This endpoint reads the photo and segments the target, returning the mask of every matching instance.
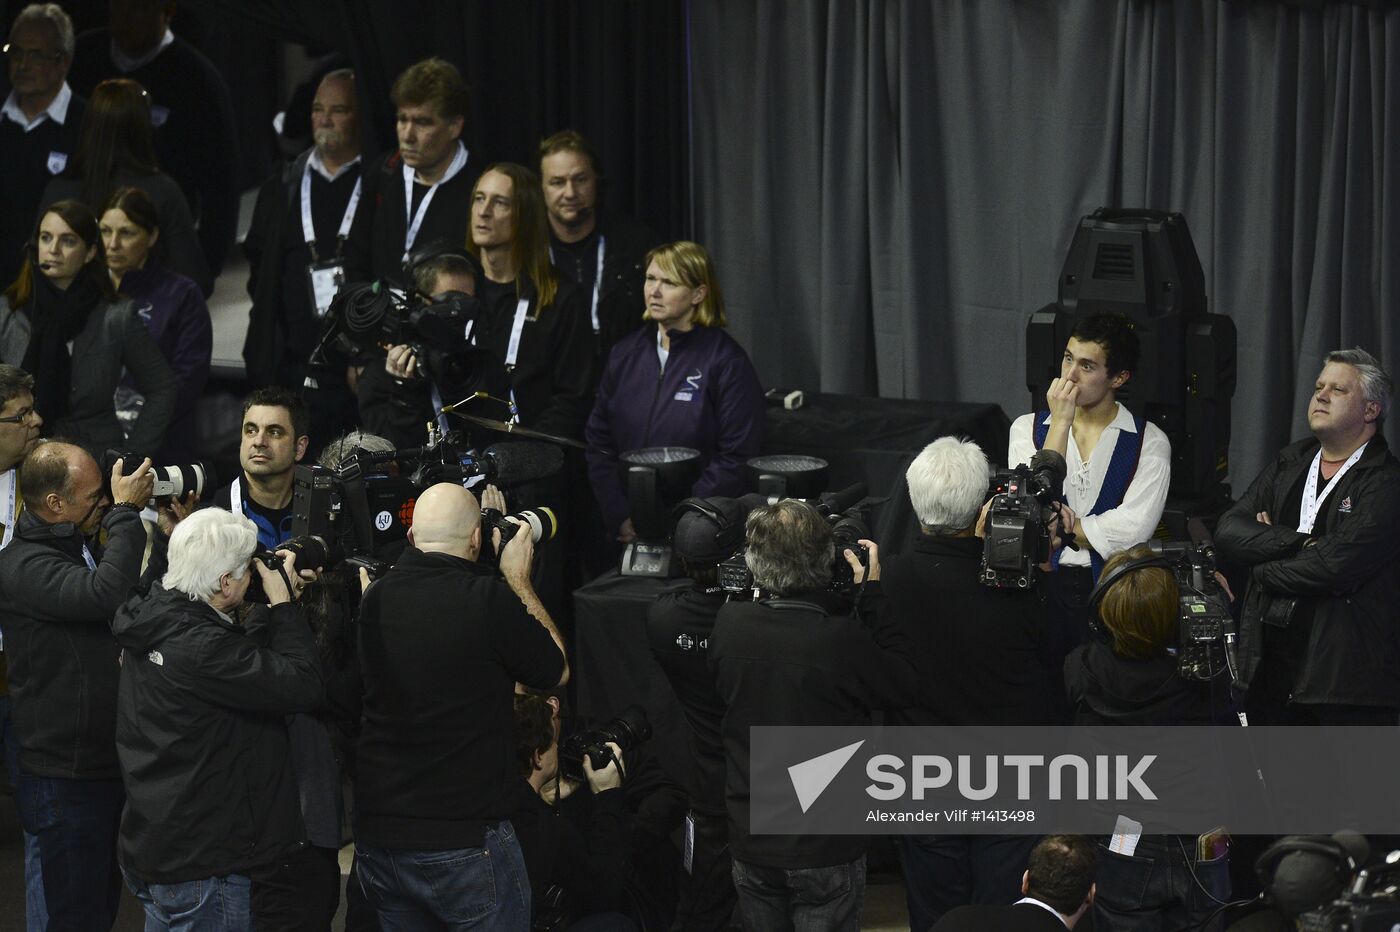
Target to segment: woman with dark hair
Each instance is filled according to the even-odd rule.
[[[130,300],[117,299],[107,270],[96,219],[86,206],[75,201],[58,201],[43,213],[19,274],[0,299],[0,361],[23,368],[35,376],[35,407],[45,421],[47,433],[71,438],[99,459],[107,448],[127,447],[143,455],[160,449],[176,406],[176,380]],[[115,411],[114,394],[125,366],[147,400],[126,438]]]
[[[212,326],[206,302],[193,280],[164,268],[159,261],[163,245],[156,208],[149,195],[139,188],[123,187],[112,193],[98,222],[111,282],[120,294],[131,299],[176,377],[179,395],[175,416],[157,463],[189,462],[196,454],[194,410],[208,378],[212,351]],[[130,389],[135,385],[128,376],[122,385]]]
[[[188,203],[176,182],[159,170],[154,151],[148,95],[141,85],[129,79],[111,79],[96,85],[79,129],[78,145],[64,175],[50,181],[40,202],[40,213],[55,201],[72,199],[87,204],[94,213],[100,212],[116,189],[131,186],[144,190],[154,202],[164,240],[169,268],[195,281],[205,297],[212,293],[213,279],[199,244]]]
[[[643,319],[656,323],[618,340],[609,355],[585,434],[590,476],[608,534],[624,544],[635,536],[619,461],[621,453],[644,447],[672,445],[698,449],[702,456],[702,472],[689,494],[697,497],[737,496],[746,491],[745,462],[759,453],[765,420],[763,393],[758,375],[744,349],[728,333],[723,299],[710,255],[700,244],[683,241],[656,247],[646,257]]]

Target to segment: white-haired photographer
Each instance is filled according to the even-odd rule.
[[[113,620],[113,633],[123,650],[115,742],[128,795],[119,837],[119,859],[126,882],[146,910],[147,929],[168,929],[174,917],[209,919],[218,928],[251,928],[249,872],[303,846],[306,840],[289,756],[285,715],[314,707],[322,698],[323,674],[312,634],[295,601],[314,573],[296,569],[294,554],[278,550],[282,568],[271,568],[254,559],[258,529],[247,517],[211,507],[182,520],[170,537],[167,574],[144,595],[131,598]],[[252,581],[252,570],[259,574],[269,605],[251,606],[242,625],[234,617]]]
[[[911,550],[885,558],[882,577],[888,621],[906,634],[920,687],[916,703],[891,715],[896,724],[974,726],[1054,724],[1068,717],[1059,659],[1045,634],[1045,609],[1038,591],[991,589],[979,583],[984,542],[979,535],[989,499],[990,463],[976,442],[944,436],[925,447],[905,471],[909,497],[920,522],[920,534]],[[897,838],[912,927],[925,930],[950,909],[964,904],[1009,905],[1020,897],[1021,874],[1037,837],[939,834]],[[1066,509],[1059,521],[1072,525],[1075,516]]]

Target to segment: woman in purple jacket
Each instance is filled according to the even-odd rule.
[[[196,456],[195,409],[209,375],[212,350],[212,326],[209,311],[199,287],[191,279],[163,267],[157,260],[160,235],[155,204],[146,192],[136,187],[121,187],[107,201],[99,225],[111,281],[120,294],[130,298],[178,380],[178,405],[163,448],[157,455],[156,463],[169,464],[188,462]],[[118,390],[118,411],[132,406],[129,377]]]
[[[619,462],[620,453],[646,447],[666,445],[693,447],[702,453],[702,473],[689,494],[699,497],[737,496],[746,491],[745,462],[760,452],[765,417],[763,393],[757,373],[743,348],[727,333],[723,299],[708,252],[697,243],[684,241],[657,247],[648,254],[644,289],[645,319],[656,322],[656,328],[641,328],[617,343],[609,354],[595,403],[585,431],[590,478],[602,512],[605,528],[623,543],[635,537]]]

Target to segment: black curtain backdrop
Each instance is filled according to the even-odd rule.
[[[716,257],[734,329],[769,384],[896,397],[999,402],[1013,417],[1031,404],[1024,383],[1024,328],[1030,312],[1055,299],[1057,277],[1077,219],[1101,205],[1183,210],[1203,262],[1211,309],[1233,316],[1239,331],[1239,387],[1234,402],[1231,483],[1238,494],[1283,444],[1306,433],[1305,401],[1326,350],[1360,344],[1400,374],[1400,12],[1395,5],[1301,5],[1243,2],[856,0],[791,3],[709,0],[692,6],[695,226]]]
[[[678,236],[688,227],[684,8],[679,3],[650,3],[643,0],[537,0],[511,3],[443,0],[191,0],[202,12],[248,23],[283,38],[345,53],[356,69],[365,124],[382,152],[395,148],[390,88],[395,77],[413,62],[435,54],[456,64],[472,88],[472,112],[464,139],[477,166],[507,159],[537,167],[536,152],[540,139],[564,127],[579,130],[599,148],[608,203],[643,220],[664,236]]]

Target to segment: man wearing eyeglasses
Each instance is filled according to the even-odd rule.
[[[0,534],[0,550],[11,542],[17,518],[23,507],[17,474],[19,465],[38,443],[43,420],[34,408],[33,377],[18,367],[0,363]],[[0,629],[0,749],[3,753],[5,767],[1,774],[12,788],[18,781],[19,738],[11,726],[9,690],[3,640],[3,629]],[[39,872],[37,839],[25,833],[27,909],[32,924],[42,927],[45,914]]]
[[[37,3],[26,6],[14,20],[4,51],[12,90],[0,111],[0,152],[5,153],[5,171],[0,172],[0,288],[14,280],[21,263],[23,247],[30,233],[41,195],[49,179],[63,171],[76,146],[77,131],[86,104],[73,94],[66,80],[72,61],[75,41],[71,18],[55,3]]]

